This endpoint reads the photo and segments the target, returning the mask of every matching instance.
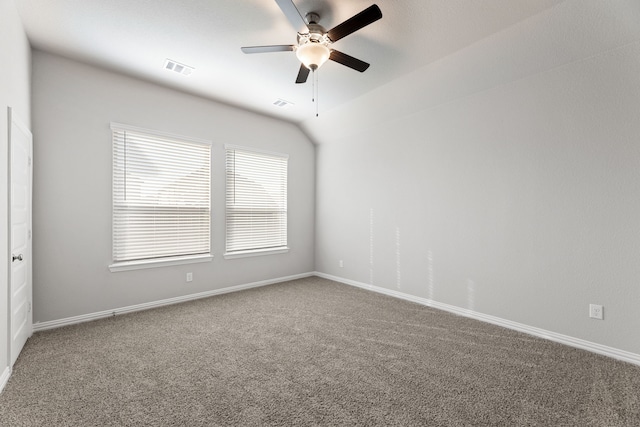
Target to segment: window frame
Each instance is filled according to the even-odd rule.
[[[111,122],[110,128],[111,132],[112,160],[112,169],[111,173],[112,183],[112,188],[111,192],[112,198],[111,204],[112,210],[111,214],[112,262],[108,267],[111,272],[153,268],[165,266],[186,264],[206,262],[210,262],[213,258],[212,249],[212,190],[211,186],[212,168],[212,155],[211,150],[213,141],[185,136],[166,132],[132,126],[119,123]],[[186,143],[193,143],[208,146],[209,175],[208,190],[209,231],[207,236],[208,242],[208,252],[204,253],[181,255],[171,255],[153,258],[147,258],[131,260],[125,260],[115,261],[113,256],[114,252],[115,236],[114,224],[115,218],[114,210],[115,206],[115,189],[114,185],[115,161],[115,131],[128,131],[153,138],[163,138]]]
[[[288,253],[290,249],[288,243],[289,239],[288,232],[288,188],[289,162],[289,155],[283,153],[251,147],[229,144],[225,144],[224,148],[225,150],[225,252],[223,255],[225,259],[233,259],[250,257]],[[265,248],[256,248],[230,251],[228,250],[229,244],[229,234],[228,230],[229,224],[229,220],[228,216],[229,208],[227,204],[229,185],[228,181],[227,160],[229,151],[242,151],[246,153],[254,153],[259,155],[263,155],[282,158],[286,160],[285,173],[285,213],[286,217],[285,224],[285,242],[284,246]]]

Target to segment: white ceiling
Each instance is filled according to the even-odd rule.
[[[315,105],[311,102],[312,92],[311,77],[305,85],[294,84],[299,64],[293,52],[244,55],[240,46],[279,44],[295,44],[296,32],[273,0],[15,0],[28,37],[34,47],[243,108],[299,124],[315,115]],[[556,5],[565,0],[383,0],[293,0],[302,14],[313,11],[320,15],[320,23],[328,30],[376,2],[382,11],[382,19],[335,43],[334,48],[371,64],[367,72],[361,73],[330,61],[319,69],[319,109],[320,115],[405,75]],[[165,70],[163,66],[167,58],[195,67],[191,76],[184,76]],[[278,98],[294,103],[292,107],[284,109],[272,105]]]

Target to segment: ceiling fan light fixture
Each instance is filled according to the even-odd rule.
[[[312,70],[318,69],[321,66],[329,59],[330,53],[330,49],[325,44],[311,41],[303,44],[296,49],[296,56],[306,67]]]

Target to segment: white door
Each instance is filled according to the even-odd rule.
[[[10,261],[10,332],[11,366],[15,362],[26,341],[32,335],[32,328],[31,247],[31,212],[32,152],[32,135],[26,126],[16,118],[10,107],[9,114],[10,188],[10,246],[11,250]]]

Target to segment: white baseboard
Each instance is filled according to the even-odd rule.
[[[9,379],[11,375],[12,370],[11,367],[5,367],[4,371],[0,377],[0,392],[1,394],[4,389],[4,388],[8,382]]]
[[[611,347],[534,327],[466,309],[420,297],[380,287],[359,282],[315,271],[314,275],[345,284],[372,291],[413,302],[477,320],[493,324],[566,345],[595,353],[640,366],[640,355]]]
[[[32,329],[36,332],[76,324],[107,317],[159,307],[248,289],[312,276],[316,276],[420,304],[521,332],[531,335],[613,358],[640,366],[640,355],[622,350],[519,323],[493,316],[401,292],[343,278],[319,272],[313,272],[250,283],[162,300],[61,319],[35,323]],[[0,378],[0,392],[10,376],[10,369],[7,368]]]
[[[66,326],[128,313],[194,300],[227,293],[235,292],[258,287],[314,276],[314,272],[301,274],[278,278],[261,281],[193,294],[156,301],[113,309],[71,317],[55,320],[35,323],[33,326],[33,332],[41,331]]]

